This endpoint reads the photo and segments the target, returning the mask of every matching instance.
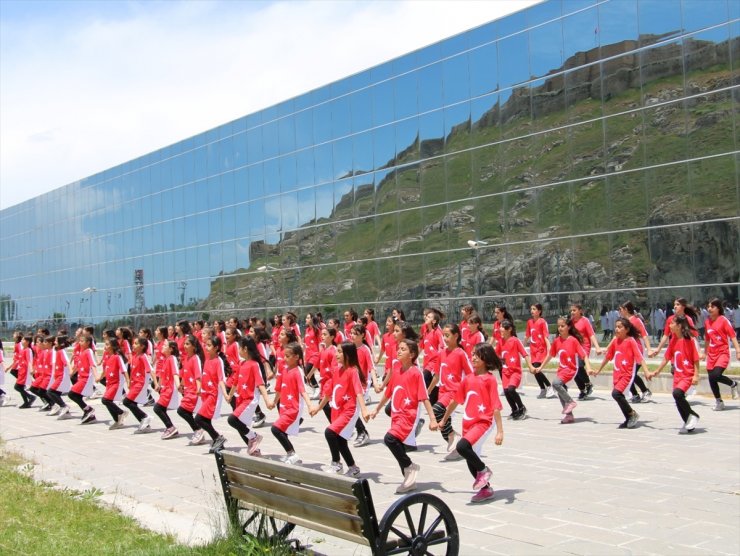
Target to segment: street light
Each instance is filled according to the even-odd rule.
[[[472,248],[473,249],[477,249],[480,247],[489,245],[488,244],[488,242],[480,240],[468,240],[467,242],[468,246]]]
[[[81,291],[88,294],[89,312],[90,319],[92,316],[92,304],[91,300],[92,294],[93,293],[97,291],[97,287],[87,287]]]
[[[258,273],[259,272],[275,271],[279,270],[275,267],[271,265],[264,265],[257,268]]]

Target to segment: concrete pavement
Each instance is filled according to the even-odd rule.
[[[491,441],[484,450],[484,459],[494,473],[492,484],[498,495],[485,505],[470,505],[472,480],[463,461],[443,462],[445,450],[440,434],[427,430],[420,436],[420,449],[410,457],[421,466],[417,489],[440,496],[455,512],[461,534],[461,554],[740,554],[740,402],[727,399],[725,412],[711,412],[712,399],[698,396],[691,401],[702,419],[695,434],[679,436],[680,420],[671,396],[657,393],[652,403],[634,405],[640,416],[640,425],[635,430],[617,430],[622,417],[603,381],[588,401],[578,403],[573,425],[560,425],[560,405],[556,399],[537,400],[535,387],[523,388],[530,417],[523,421],[504,421],[504,445],[496,448]],[[224,524],[223,499],[213,456],[207,454],[207,446],[187,447],[189,434],[169,441],[160,441],[161,424],[148,408],[158,433],[134,436],[135,420],[130,416],[125,430],[107,431],[110,417],[99,401],[94,401],[99,423],[81,426],[77,420],[59,421],[35,410],[18,410],[18,395],[12,391],[8,405],[0,408],[0,433],[8,448],[33,460],[35,477],[77,490],[101,489],[101,498],[153,529],[174,534],[181,542],[199,543],[209,539]],[[371,487],[379,518],[397,497],[394,492],[402,477],[395,461],[381,441],[389,422],[383,414],[368,425],[372,443],[352,451]],[[329,461],[329,452],[323,436],[326,419],[320,414],[306,421],[294,444],[305,465],[315,469]],[[320,554],[369,554],[369,549],[313,532],[297,531],[302,542]],[[222,418],[214,426],[228,438],[226,450],[246,449],[236,433]],[[262,453],[268,458],[283,454],[279,445],[265,426]],[[187,425],[170,412],[181,432],[187,432]],[[454,425],[460,425],[460,413],[455,414]],[[510,412],[504,399],[504,416]]]

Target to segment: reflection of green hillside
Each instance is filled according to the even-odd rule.
[[[705,43],[696,48],[704,54],[691,60],[695,70],[685,75],[660,75],[628,87],[615,76],[601,76],[613,84],[615,91],[602,91],[592,84],[590,96],[582,94],[589,84],[577,83],[581,97],[572,102],[568,88],[554,92],[552,82],[535,89],[517,89],[503,105],[496,104],[476,122],[460,122],[447,137],[417,140],[391,163],[399,167],[378,184],[359,187],[338,201],[331,216],[302,231],[286,234],[274,255],[254,258],[252,268],[265,264],[304,267],[330,261],[348,261],[335,267],[302,270],[295,280],[293,302],[317,305],[350,302],[357,299],[392,299],[454,293],[454,281],[471,259],[468,249],[449,253],[476,235],[489,241],[491,247],[480,252],[482,268],[493,269],[503,253],[495,244],[646,227],[657,217],[661,223],[738,216],[738,198],[734,157],[727,156],[690,163],[671,162],[734,151],[734,104],[728,91],[712,92],[732,85],[732,71],[728,63],[728,45]],[[653,265],[646,233],[617,233],[567,242],[578,254],[571,263],[596,262],[610,273],[631,273],[631,284],[646,285]],[[245,292],[238,305],[258,306],[249,283],[254,274],[225,276],[224,290]],[[548,241],[509,249],[511,257],[531,257],[536,249],[553,252]],[[534,284],[536,278],[522,273],[522,286]],[[628,251],[628,265],[612,260]],[[288,286],[282,281],[283,300]],[[418,162],[420,152],[428,158]]]

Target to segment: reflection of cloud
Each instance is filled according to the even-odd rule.
[[[233,119],[487,21],[530,4],[533,0],[507,2],[458,1],[453,11],[447,2],[401,0],[394,2],[251,2],[86,3],[83,11],[71,3],[62,10],[38,10],[33,3],[20,3],[4,11],[0,31],[0,141],[0,181],[4,186],[0,206],[5,207]],[[44,130],[29,136],[28,129]],[[378,35],[394,39],[377,41]]]

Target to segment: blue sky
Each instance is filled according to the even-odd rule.
[[[147,2],[104,0],[72,1],[0,0],[0,147],[0,208],[4,208],[156,149],[504,15],[527,7],[539,0],[494,0],[280,1],[276,2],[233,0]]]

